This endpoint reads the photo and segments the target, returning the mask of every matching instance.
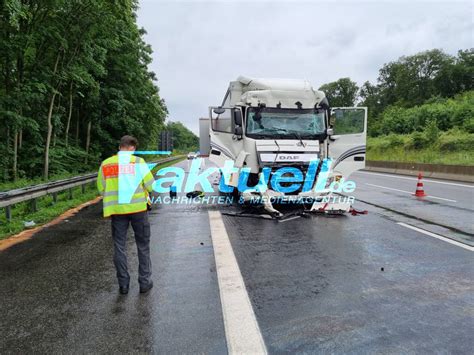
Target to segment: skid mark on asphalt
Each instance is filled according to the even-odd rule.
[[[377,185],[369,183],[365,183],[366,185],[381,188],[396,191],[410,194],[414,194],[412,192],[398,189],[394,188],[387,187],[379,185]],[[450,202],[458,202],[455,200],[444,198],[429,195],[424,197],[429,198],[438,199]]]
[[[402,222],[398,222],[397,224],[402,226],[416,231],[432,237],[443,241],[457,246],[466,249],[470,251],[474,251],[474,247],[467,245],[449,238],[433,233],[417,227],[412,226],[408,224]]]
[[[231,245],[229,239],[220,211],[208,211],[209,217],[211,233],[216,265],[225,331],[228,348],[230,354],[267,354],[267,350],[248,295],[240,270]]]

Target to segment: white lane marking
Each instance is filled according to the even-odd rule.
[[[278,220],[279,223],[281,223],[289,221],[300,218],[302,216],[292,216],[294,217],[290,217],[283,220]]]
[[[379,173],[366,171],[358,171],[354,174],[358,174],[358,173],[362,174],[377,175],[384,176],[392,178],[403,179],[415,181],[417,181],[417,177],[410,177],[395,175]],[[429,179],[427,178],[423,178],[423,181],[434,183],[449,185],[464,187],[470,188],[474,188],[474,185],[470,185],[457,183],[447,182]]]
[[[406,193],[410,194],[414,194],[413,193],[408,191],[392,188],[379,185],[372,184],[368,183],[364,183],[367,185],[382,188],[390,190],[392,190]],[[430,198],[444,200],[450,202],[457,202],[456,200],[448,199],[434,196],[428,195],[424,197],[426,198]]]
[[[419,228],[406,224],[402,222],[397,222],[397,224],[402,226],[416,231],[435,238],[446,242],[460,247],[466,249],[470,251],[474,251],[474,247],[464,244],[443,236],[427,231],[423,229]]]
[[[218,211],[208,211],[217,272],[226,337],[229,354],[267,354],[266,347],[258,324],[236,259],[220,212]]]

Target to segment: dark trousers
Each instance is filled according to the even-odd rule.
[[[112,230],[112,234],[114,245],[114,262],[116,269],[119,286],[126,287],[129,285],[130,277],[128,271],[126,248],[127,244],[127,232],[130,223],[134,232],[137,247],[139,263],[139,275],[138,279],[140,286],[147,287],[151,281],[151,277],[152,269],[150,257],[150,226],[147,212],[140,212],[138,213],[123,215],[113,215],[111,219]]]

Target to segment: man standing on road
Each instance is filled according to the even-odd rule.
[[[121,138],[118,154],[103,161],[99,169],[97,183],[99,191],[103,197],[103,217],[111,217],[112,234],[114,245],[114,263],[116,268],[120,294],[128,294],[130,277],[128,271],[126,249],[128,228],[130,223],[134,232],[137,247],[139,263],[139,277],[140,293],[146,293],[153,287],[150,254],[150,225],[148,220],[147,203],[147,196],[153,189],[154,178],[143,158],[133,155],[138,143],[136,138],[126,135]]]

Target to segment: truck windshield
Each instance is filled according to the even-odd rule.
[[[253,138],[285,138],[289,139],[304,138],[316,139],[317,136],[325,133],[325,114],[323,110],[319,111],[312,109],[291,109],[263,108],[259,113],[256,109],[249,110],[246,127],[246,135]]]

